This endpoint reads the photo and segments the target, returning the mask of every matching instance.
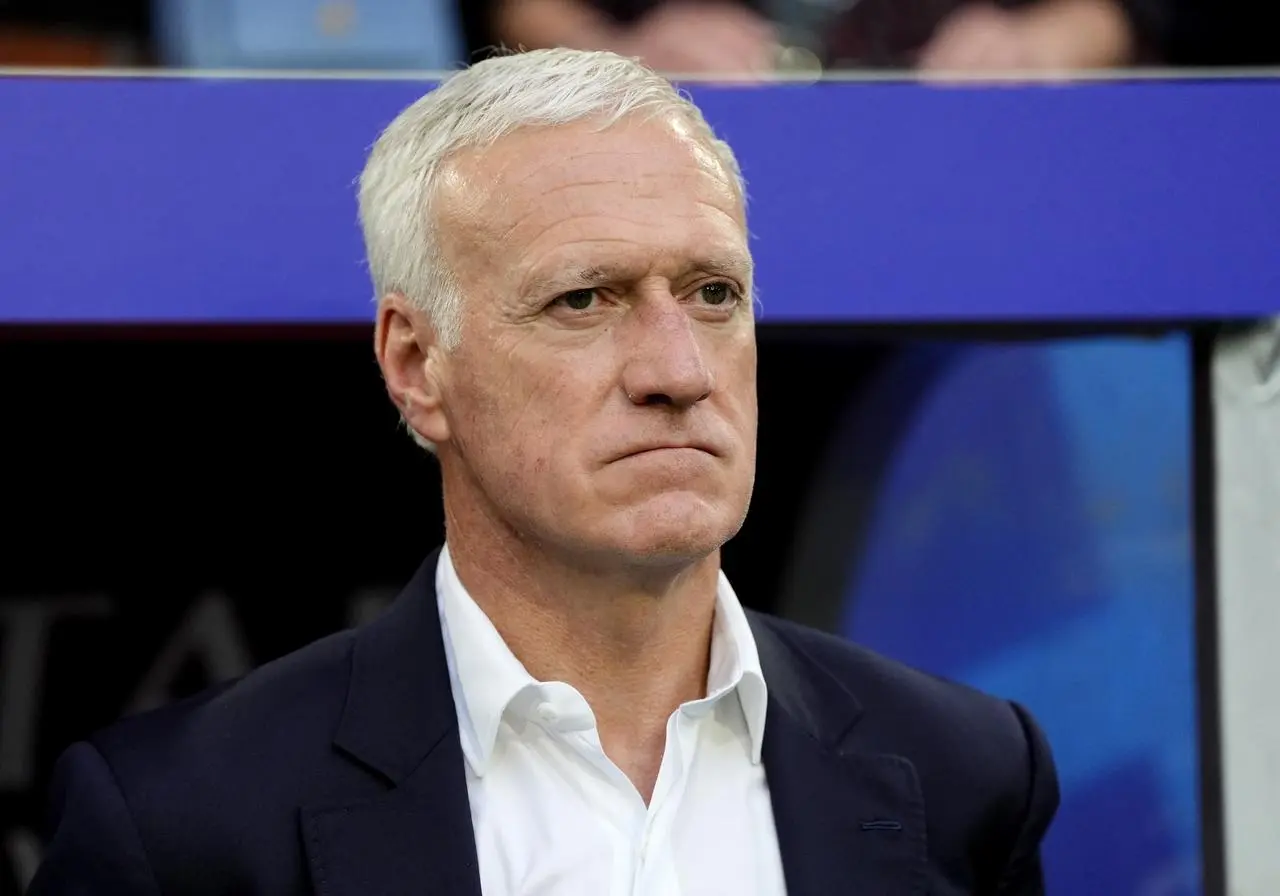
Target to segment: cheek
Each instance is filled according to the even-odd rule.
[[[560,365],[526,363],[512,364],[500,371],[491,368],[487,377],[473,380],[464,392],[466,445],[469,454],[489,457],[491,466],[517,471],[545,473],[558,466],[567,453],[572,438],[581,431],[581,418],[590,404],[589,398]]]
[[[734,423],[744,435],[754,435],[756,425],[757,405],[757,357],[754,339],[745,337],[730,346],[720,370],[724,387],[729,396],[735,419]]]

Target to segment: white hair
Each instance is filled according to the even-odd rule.
[[[398,292],[426,314],[446,351],[460,340],[463,290],[442,254],[432,204],[444,165],[459,152],[486,147],[517,129],[554,126],[590,120],[606,128],[630,116],[670,117],[683,123],[691,137],[713,153],[733,181],[743,202],[745,195],[740,168],[731,148],[716,136],[696,106],[667,80],[635,60],[607,52],[548,49],[492,57],[454,74],[400,113],[381,134],[371,151],[359,182],[360,219],[376,299]],[[410,428],[416,442],[430,449],[431,445]]]

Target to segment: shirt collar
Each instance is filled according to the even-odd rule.
[[[459,721],[462,750],[473,771],[482,777],[490,762],[504,715],[515,699],[542,686],[513,654],[489,619],[460,582],[446,546],[440,553],[436,574],[437,599],[450,680]],[[736,693],[746,722],[752,763],[760,763],[767,704],[767,690],[756,644],[745,612],[724,573],[719,573],[706,696],[700,702],[715,702],[732,693]]]

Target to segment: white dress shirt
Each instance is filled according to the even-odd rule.
[[[761,753],[768,694],[747,617],[723,573],[719,580],[706,697],[682,704],[668,719],[666,746],[650,805],[602,750],[592,710],[578,690],[563,682],[539,682],[527,672],[458,579],[447,549],[441,551],[436,580],[445,649],[458,717],[483,894],[497,896],[785,896],[783,873]]]

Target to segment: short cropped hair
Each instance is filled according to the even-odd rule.
[[[360,220],[376,299],[398,292],[426,314],[445,348],[454,347],[460,338],[462,291],[441,252],[432,206],[442,168],[452,156],[466,150],[485,147],[517,129],[561,125],[593,119],[604,128],[632,115],[672,116],[684,122],[693,138],[716,155],[745,202],[741,171],[732,149],[715,135],[698,108],[666,79],[637,61],[608,52],[565,49],[547,49],[492,57],[458,72],[400,113],[376,140],[359,181]]]

